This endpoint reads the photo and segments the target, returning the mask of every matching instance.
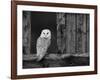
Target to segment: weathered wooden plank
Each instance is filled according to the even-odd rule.
[[[85,53],[86,51],[86,37],[87,35],[85,34],[87,33],[86,29],[87,31],[86,26],[87,28],[86,23],[86,15],[83,15],[83,20],[82,33],[82,53]]]
[[[71,56],[76,57],[88,57],[90,56],[86,53],[80,54],[73,54],[69,55],[71,54],[65,54],[67,53],[64,54],[60,54],[52,53],[48,55],[43,58],[48,59],[54,60],[67,58]],[[22,55],[24,56],[23,59],[24,60],[28,61],[29,60],[36,60],[37,59],[36,54],[31,54],[27,55]]]
[[[71,48],[71,31],[70,33],[71,29],[71,25],[69,24],[71,24],[70,20],[71,22],[71,18],[70,14],[66,14],[66,53],[69,54],[70,54]]]
[[[31,18],[31,13],[29,12],[23,11],[23,21],[22,19],[23,25],[22,24],[23,28],[22,26],[23,30],[22,33],[23,31],[23,40],[22,38],[23,42],[23,54],[30,54],[30,42],[31,34],[30,36],[31,32],[31,21],[29,20],[31,20],[30,16]]]
[[[70,45],[70,53],[73,54],[75,53],[75,29],[76,25],[75,20],[75,14],[71,14],[70,17],[71,15],[70,23],[71,27],[70,25],[71,29],[70,32],[71,36]]]
[[[90,54],[89,53],[89,41],[90,38],[89,35],[90,37],[89,32],[90,28],[89,30],[90,26],[89,21],[90,21],[89,14],[87,14],[86,17],[86,53]]]
[[[82,16],[83,15],[79,14],[77,16],[77,52],[78,54],[82,53]]]
[[[66,36],[65,31],[66,31],[65,28],[66,30],[65,23],[65,14],[63,13],[57,13],[57,40],[58,50],[62,52],[60,53],[64,53],[66,50],[65,46],[66,47],[65,41],[66,41],[65,37],[66,39],[65,34]]]

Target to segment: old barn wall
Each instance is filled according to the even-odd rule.
[[[76,56],[80,55],[83,55],[88,56],[89,54],[89,15],[87,14],[74,14],[70,13],[72,14],[68,13],[58,13],[57,16],[57,43],[59,50],[63,53],[69,54],[72,55],[78,55]]]
[[[22,33],[23,31],[23,40],[22,38],[23,42],[23,54],[30,54],[30,45],[31,31],[31,15],[30,17],[31,13],[28,11],[23,11],[23,21],[22,19],[23,23],[23,26],[22,24],[23,27],[22,26],[23,29]]]

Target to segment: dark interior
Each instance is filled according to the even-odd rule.
[[[51,31],[52,36],[51,37],[51,44],[48,50],[48,53],[53,53],[57,52],[57,40],[56,42],[57,37],[56,22],[56,13],[48,12],[31,12],[31,51],[32,55],[34,53],[36,53],[36,43],[37,39],[40,35],[42,30],[45,29],[50,29]]]

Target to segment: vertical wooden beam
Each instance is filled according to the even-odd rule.
[[[76,28],[75,24],[76,26],[75,19],[75,14],[71,14],[70,17],[71,15],[70,24],[71,29],[70,32],[71,36],[70,45],[70,50],[71,54],[74,54],[75,52],[75,26]]]
[[[83,21],[82,32],[82,53],[86,54],[86,37],[87,35],[85,34],[87,33],[86,29],[87,31],[86,27],[87,29],[86,22],[86,15],[84,13],[83,17]]]
[[[71,22],[71,18],[70,14],[66,14],[66,36],[67,34],[66,39],[67,39],[66,44],[67,54],[70,54],[71,48],[70,50],[71,47],[71,43],[70,45],[71,41],[71,31],[70,33],[71,29],[71,25],[69,24],[71,24],[70,20]]]
[[[23,53],[26,54],[30,54],[30,42],[31,38],[30,40],[31,36],[31,12],[23,11]]]
[[[66,30],[65,21],[65,13],[57,13],[57,40],[58,50],[62,52],[61,53],[67,52],[66,51],[66,45],[65,43],[66,39],[66,35],[65,37],[66,33],[65,35]]]
[[[66,39],[66,49],[67,53],[71,54],[75,53],[75,25],[76,27],[75,18],[75,14],[71,14],[67,13],[66,16],[66,36],[67,34]]]
[[[77,44],[77,54],[83,53],[82,52],[82,26],[83,28],[82,23],[82,14],[77,14],[77,20],[76,18],[77,22],[77,26],[76,24],[77,28],[77,33],[76,31],[77,37],[77,42],[76,40]]]
[[[91,16],[87,15],[86,16],[86,52],[88,56],[89,54],[89,39],[90,37],[89,32],[90,28],[89,30],[90,26],[89,28],[90,24],[89,26],[90,22],[89,24],[90,18],[89,17]]]

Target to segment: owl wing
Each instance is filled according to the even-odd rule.
[[[37,39],[37,58],[39,62],[45,55],[49,46],[50,46],[51,41],[50,40],[46,40],[40,37]]]
[[[37,47],[41,47],[42,46],[41,42],[42,44],[42,39],[39,37],[37,40],[37,44],[36,45]]]
[[[46,48],[46,49],[50,46],[51,42],[49,39],[45,40],[44,38],[39,37],[37,40],[37,44],[36,45],[37,47]]]
[[[40,36],[37,40],[37,46],[36,44],[37,54],[37,61],[40,61],[44,56],[46,52],[44,42],[42,38]]]

